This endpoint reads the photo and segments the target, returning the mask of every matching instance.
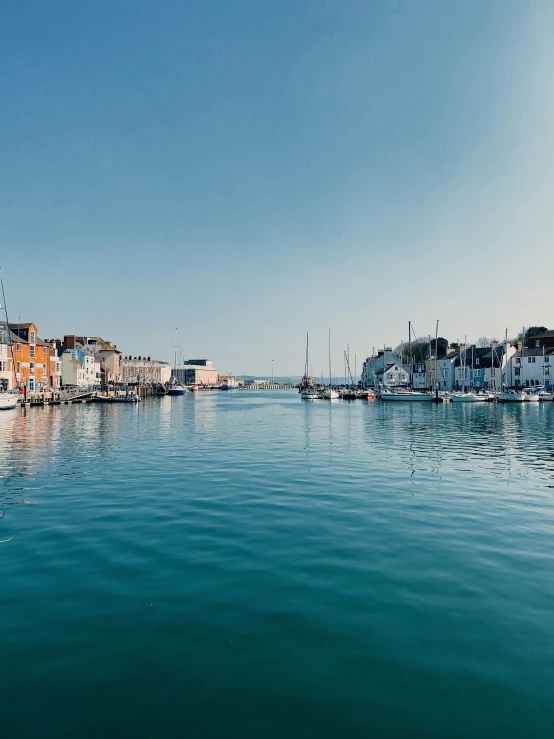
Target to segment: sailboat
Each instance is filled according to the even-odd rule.
[[[178,330],[176,327],[175,332],[175,340],[174,347],[175,351],[174,360],[174,372],[170,381],[168,393],[171,396],[179,396],[184,395],[186,391],[184,387],[181,385],[177,379],[176,370],[177,372],[177,352],[179,347],[178,338]]]
[[[409,370],[409,389],[397,388],[390,390],[385,388],[381,394],[381,401],[396,401],[419,402],[433,402],[433,396],[430,392],[412,390],[413,378],[413,365],[411,351],[411,343],[412,327],[410,321],[408,326],[409,330],[409,335],[408,342],[409,346],[408,350]],[[403,351],[401,348],[400,368],[402,368],[403,355]]]
[[[339,398],[339,393],[332,388],[332,381],[331,358],[331,353],[330,334],[331,330],[329,328],[329,387],[325,390],[323,395],[324,399],[331,400]]]
[[[3,279],[0,271],[0,280],[3,304],[6,322],[6,328],[7,340],[11,356],[12,364],[12,370],[14,374],[15,385],[17,385],[17,378],[15,372],[15,363],[13,347],[9,325],[9,321],[4,289]],[[0,391],[0,410],[9,410],[15,408],[19,399],[19,394],[16,387],[12,390],[4,390]]]
[[[307,331],[306,342],[306,348],[305,371],[299,389],[302,399],[311,400],[320,399],[321,397],[314,386],[311,378],[309,375],[309,334]]]
[[[464,346],[464,354],[462,360],[461,347],[460,348],[460,367],[463,379],[463,384],[462,391],[454,392],[451,397],[452,402],[463,402],[465,403],[486,402],[490,399],[487,393],[477,393],[470,389],[466,389],[466,377],[468,373],[467,356],[467,338],[466,336]],[[474,350],[472,350],[472,368],[473,370],[474,356]]]

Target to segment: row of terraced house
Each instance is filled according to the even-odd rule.
[[[468,345],[450,346],[442,356],[432,357],[421,363],[403,364],[399,355],[389,347],[366,359],[362,372],[362,382],[365,387],[390,387],[411,384],[417,389],[438,387],[450,391],[465,388],[499,390],[503,387],[551,387],[554,383],[554,331],[546,331],[541,334],[515,343],[494,341],[487,347]]]
[[[62,339],[40,339],[36,323],[8,323],[0,321],[0,389],[10,389],[17,387],[29,393],[54,391],[64,388],[94,388],[110,384],[167,383],[171,376],[171,367],[165,362],[148,357],[136,357],[126,356],[111,342],[98,337],[67,335]]]

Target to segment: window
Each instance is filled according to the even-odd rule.
[[[549,357],[545,356],[544,359],[544,363],[549,363]]]
[[[35,333],[36,332],[32,331],[30,333],[30,343],[33,344],[35,343]]]
[[[520,358],[516,358],[515,361],[516,365],[520,365],[521,361],[521,359]]]
[[[480,359],[478,358],[475,359],[475,364],[478,365],[480,364]]]
[[[537,348],[540,347],[540,340],[537,339],[535,345]]]
[[[1,360],[0,363],[0,371],[4,372],[7,371],[7,361],[5,360]]]
[[[43,347],[43,354],[46,354],[47,352],[47,347]]]
[[[34,372],[35,366],[34,362],[30,362],[30,372]]]
[[[494,377],[495,375],[495,370],[493,367],[491,370],[491,377]]]
[[[480,373],[480,370],[473,370],[473,376],[475,377],[479,377]]]
[[[30,357],[35,357],[35,347],[36,346],[32,345],[30,347]]]
[[[521,372],[520,368],[516,368],[515,371],[515,376],[520,376],[520,370]]]
[[[17,343],[16,347],[16,351],[19,352],[21,351],[21,343]]]
[[[20,373],[21,365],[21,364],[18,360],[17,365],[17,370],[16,368],[17,373]]]

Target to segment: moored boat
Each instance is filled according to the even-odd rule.
[[[497,401],[499,402],[522,403],[524,399],[523,397],[523,393],[518,391],[514,389],[507,389],[497,395]]]
[[[173,396],[177,396],[184,395],[186,392],[185,388],[184,388],[178,384],[176,384],[171,387],[168,392],[168,395]]]
[[[18,392],[2,391],[0,394],[0,410],[7,410],[15,408],[18,402],[20,396]]]
[[[127,395],[121,396],[114,395],[110,396],[106,395],[99,395],[95,398],[100,402],[115,403],[135,403],[140,402],[140,398],[136,393],[132,393]]]
[[[487,402],[489,399],[488,395],[484,393],[466,392],[458,392],[460,393],[453,392],[451,398],[452,402],[463,402],[468,403],[483,402]]]
[[[523,390],[523,402],[539,402],[540,398],[538,394],[531,388],[527,388]]]
[[[398,390],[394,391],[390,390],[383,390],[381,394],[381,401],[393,401],[416,402],[433,402],[433,394],[411,390]]]

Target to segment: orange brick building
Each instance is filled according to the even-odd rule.
[[[50,390],[53,383],[53,372],[55,375],[55,359],[53,349],[40,338],[35,323],[24,323],[16,324],[10,323],[9,328],[17,338],[13,346],[16,376],[18,385],[26,388],[27,392]]]

